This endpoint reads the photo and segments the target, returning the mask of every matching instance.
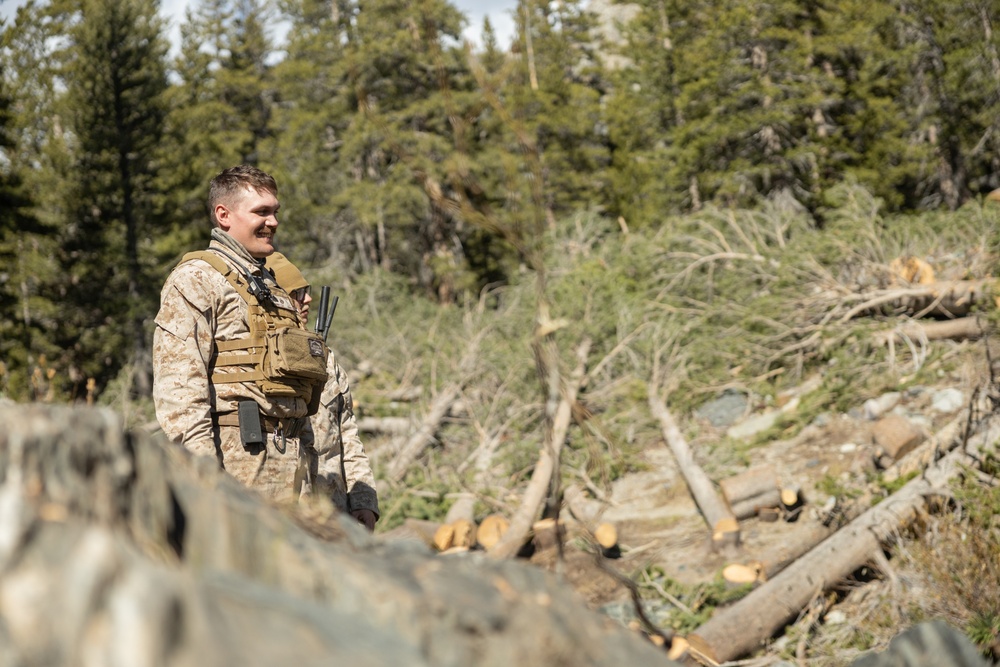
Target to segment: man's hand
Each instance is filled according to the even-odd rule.
[[[365,509],[351,511],[351,514],[357,521],[365,526],[370,532],[374,531],[374,527],[376,522],[376,516],[371,510]]]

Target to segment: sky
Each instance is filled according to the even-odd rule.
[[[477,44],[481,34],[483,18],[488,15],[497,34],[498,44],[503,48],[508,48],[514,29],[513,12],[516,8],[517,0],[450,0],[466,16],[469,22],[464,33],[465,38]],[[171,23],[170,36],[171,42],[176,44],[179,39],[179,24],[183,20],[184,10],[190,0],[161,0],[161,12]],[[16,10],[26,0],[0,0],[0,15],[5,18],[14,14]]]

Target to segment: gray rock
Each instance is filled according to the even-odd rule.
[[[934,392],[932,397],[931,408],[933,411],[941,413],[951,413],[960,409],[965,403],[965,395],[961,390],[954,388],[949,388]]]
[[[146,433],[124,433],[116,415],[106,410],[26,405],[0,410],[5,429],[0,434],[0,667],[36,665],[106,665],[110,667],[197,667],[277,665],[539,665],[673,664],[659,650],[605,616],[589,610],[575,594],[548,573],[524,563],[473,556],[448,560],[412,543],[376,540],[353,521],[339,520],[315,525],[275,508],[212,465],[200,465],[179,448]]]
[[[917,625],[907,630],[893,639],[885,651],[880,653],[871,653],[857,659],[851,663],[851,667],[987,667],[991,664],[980,655],[971,641],[964,635],[941,620],[936,620]]]
[[[741,392],[733,390],[725,390],[720,396],[705,403],[694,412],[696,416],[707,421],[716,428],[728,427],[744,416],[747,410],[748,402],[747,396]]]

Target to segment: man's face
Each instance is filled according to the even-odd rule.
[[[260,192],[247,188],[242,195],[227,205],[222,203],[215,205],[215,215],[220,228],[225,231],[246,248],[253,257],[260,259],[267,257],[275,251],[273,240],[278,224],[276,215],[280,205],[275,195],[268,192]]]

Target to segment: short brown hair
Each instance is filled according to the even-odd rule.
[[[215,207],[220,203],[232,205],[233,199],[242,195],[244,190],[248,188],[258,193],[266,192],[276,196],[278,189],[276,182],[272,176],[254,166],[244,164],[223,170],[211,180],[208,202],[210,215],[214,224],[219,225],[215,215]]]

